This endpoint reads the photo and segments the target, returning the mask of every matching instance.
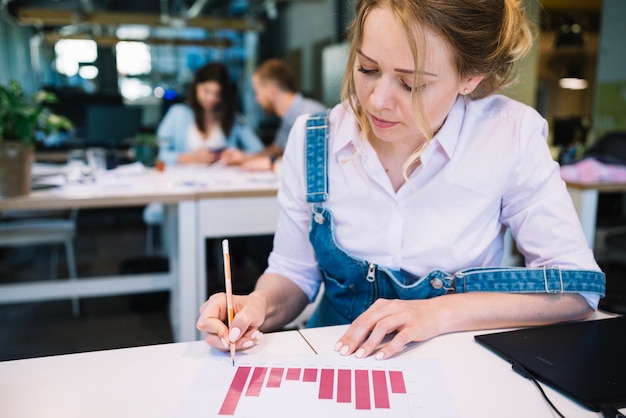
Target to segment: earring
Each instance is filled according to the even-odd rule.
[[[469,89],[468,88],[464,88],[463,93],[464,94],[468,94],[469,93]]]

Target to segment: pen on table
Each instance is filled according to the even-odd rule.
[[[234,314],[232,299],[232,286],[230,264],[230,257],[228,240],[224,239],[222,242],[223,257],[224,263],[224,268],[225,284],[227,303],[227,310],[228,324],[229,330],[233,320]],[[233,366],[235,365],[235,345],[232,341],[230,344],[230,350],[231,358]]]

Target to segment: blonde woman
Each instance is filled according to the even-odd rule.
[[[322,282],[325,292],[308,325],[351,324],[334,347],[341,354],[386,359],[409,343],[456,331],[545,324],[589,317],[604,292],[605,280],[586,242],[577,215],[546,144],[547,122],[533,109],[497,93],[498,89],[513,80],[512,67],[531,47],[531,33],[519,0],[357,0],[355,18],[350,29],[350,53],[344,80],[343,101],[326,115],[299,119],[292,130],[283,159],[283,182],[279,196],[281,214],[268,267],[250,295],[235,297],[236,316],[229,330],[224,324],[225,296],[216,294],[203,305],[197,325],[210,345],[225,349],[231,341],[240,349],[254,345],[261,331],[277,329],[290,321],[315,297]],[[506,227],[510,229],[525,260],[526,268],[500,268]],[[390,333],[394,337],[381,346],[384,337]]]

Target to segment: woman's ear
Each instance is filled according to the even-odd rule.
[[[485,75],[480,75],[478,76],[474,76],[467,78],[461,82],[459,92],[459,94],[466,95],[471,94],[476,88],[480,82],[484,79]]]

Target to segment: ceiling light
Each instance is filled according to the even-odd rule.
[[[581,70],[580,65],[570,64],[567,68],[565,75],[559,81],[559,86],[564,89],[575,90],[582,90],[588,88],[588,82],[583,75]]]

